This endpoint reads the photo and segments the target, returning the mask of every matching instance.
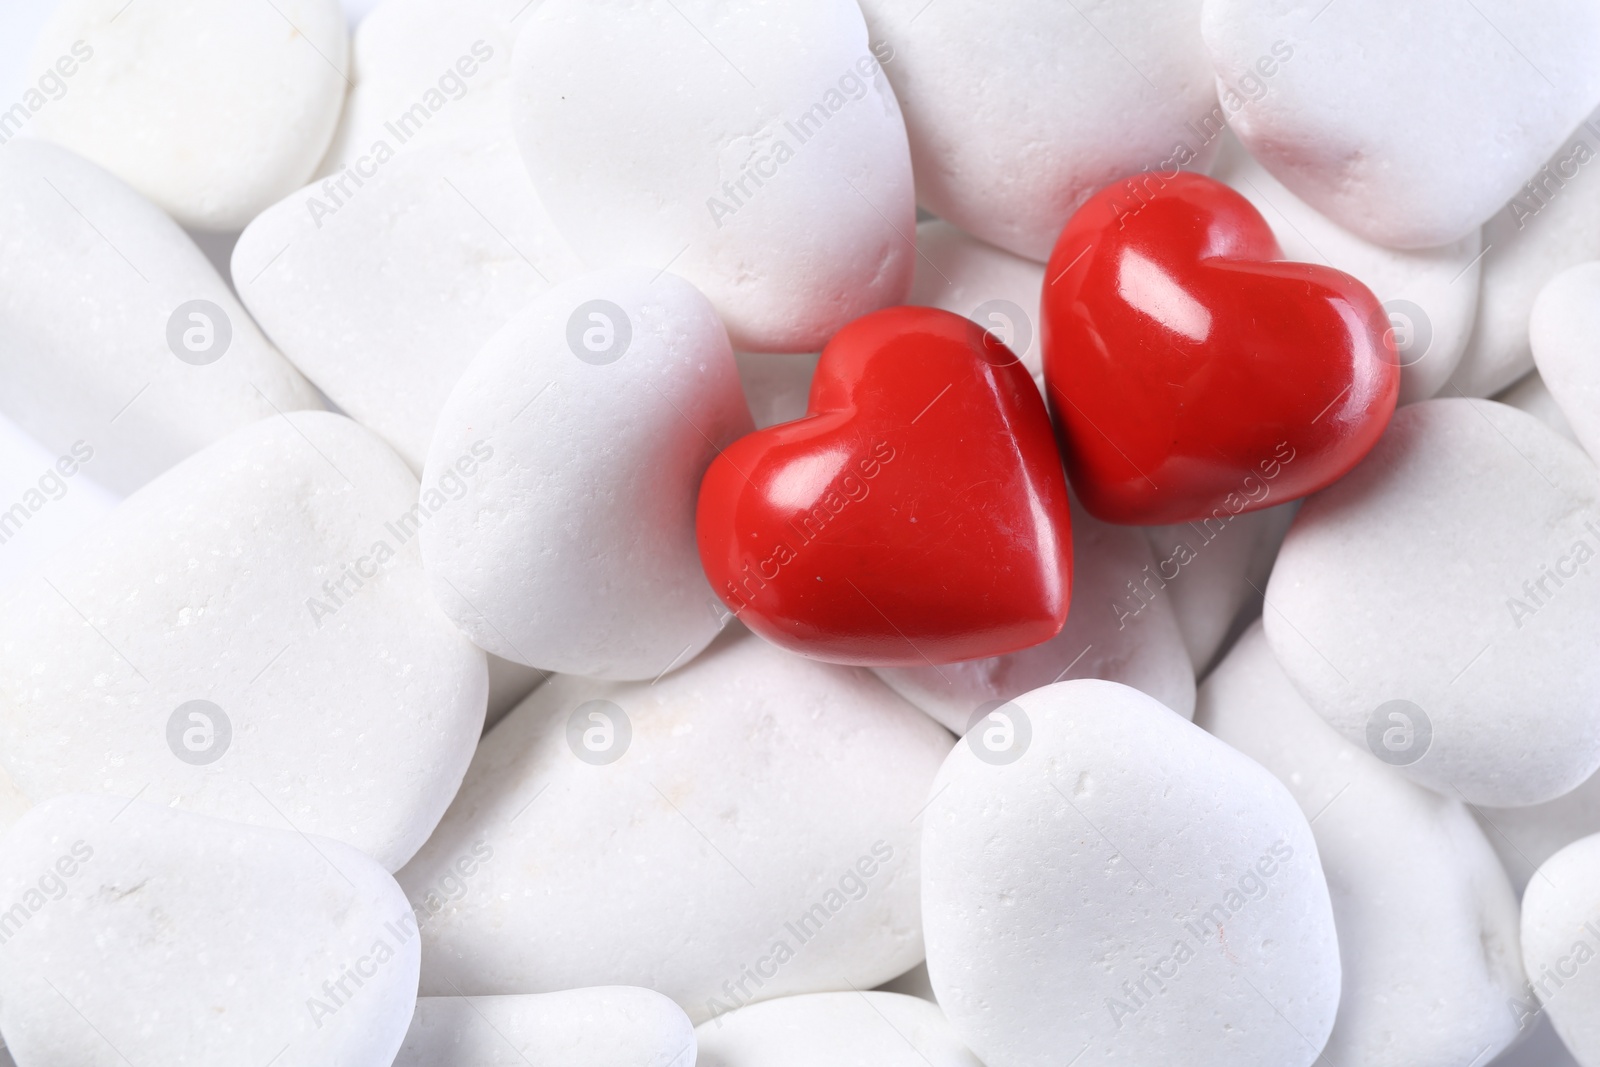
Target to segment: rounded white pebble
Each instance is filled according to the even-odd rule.
[[[874,669],[892,688],[958,735],[965,734],[995,709],[1031,690],[1068,678],[1102,678],[1136,687],[1187,718],[1194,712],[1195,674],[1169,598],[1144,599],[1131,591],[1148,578],[1156,562],[1140,529],[1101,523],[1075,505],[1071,516],[1074,565],[1071,611],[1061,632],[1049,641],[1012,654],[937,666]]]
[[[359,851],[332,840],[280,829],[245,826],[117,796],[71,794],[40,804],[0,840],[0,899],[8,907],[7,966],[0,970],[0,1023],[12,1054],[22,1065],[68,1063],[97,1067],[190,1063],[235,1067],[272,1063],[284,1067],[389,1067],[412,1018],[420,967],[416,918],[391,876]]]
[[[1200,0],[1149,0],[1087,7],[1048,0],[1016,0],[1001,5],[978,0],[941,0],[937,7],[889,0],[868,0],[863,6],[873,38],[893,49],[883,64],[905,111],[920,206],[966,232],[1016,254],[1044,262],[1071,213],[1101,187],[1141,170],[1204,163],[1226,121],[1200,39]]]
[[[1600,658],[1589,653],[1588,637],[1600,622],[1600,532],[1600,473],[1583,453],[1531,416],[1496,402],[1455,398],[1400,408],[1380,442],[1353,472],[1304,503],[1278,557],[1266,594],[1265,630],[1275,654],[1307,701],[1339,731],[1425,786],[1475,804],[1518,806],[1547,801],[1577,787],[1600,763]]]
[[[881,991],[849,991],[785,997],[745,1007],[701,1024],[696,1030],[700,1050],[695,1067],[984,1067],[959,1039],[935,1004],[919,998]]]
[[[1539,293],[1530,320],[1530,341],[1538,372],[1578,439],[1592,457],[1600,457],[1600,261],[1577,265],[1555,276]]]
[[[34,117],[33,132],[91,159],[129,183],[188,228],[237,232],[256,214],[309,179],[332,139],[347,88],[348,34],[337,0],[166,0],[151,5],[120,0],[63,0],[36,43],[31,64],[39,72],[57,66],[63,57],[79,60],[66,92]]]
[[[646,988],[616,986],[578,989],[545,994],[474,997],[419,997],[411,1027],[392,1067],[612,1067],[695,1067],[696,1037],[688,1017],[670,999]]]
[[[1542,864],[1529,883],[1523,898],[1521,933],[1523,958],[1529,981],[1528,991],[1512,1008],[1529,1014],[1542,1008],[1567,1048],[1582,1067],[1600,1065],[1600,948],[1600,834],[1570,844]]]
[[[988,1067],[1035,1067],[1077,1059],[1079,1065],[1167,1062],[1174,1034],[1181,1033],[1186,1067],[1258,1064],[1310,1067],[1330,1032],[1339,1000],[1340,965],[1329,895],[1310,828],[1290,793],[1265,770],[1145,695],[1113,682],[1080,679],[1045,687],[1011,702],[1031,737],[1001,759],[966,741],[952,752],[931,789],[924,830],[923,909],[929,971],[937,997],[955,1029]]]
[[[300,413],[251,425],[198,454],[130,497],[64,554],[8,590],[0,614],[0,760],[34,801],[69,792],[107,790],[255,825],[295,828],[358,846],[390,870],[400,867],[426,839],[461,783],[482,726],[488,686],[483,654],[454,629],[428,596],[412,523],[427,520],[415,477],[381,441],[346,418],[327,413]]]
[[[1511,387],[1493,399],[1533,415],[1561,436],[1581,446],[1581,441],[1537,370],[1531,371]]]
[[[577,253],[594,266],[630,264],[675,272],[701,288],[722,315],[735,346],[743,351],[798,352],[818,350],[839,328],[862,314],[903,301],[911,283],[915,217],[911,162],[899,108],[869,43],[860,11],[852,0],[816,0],[800,5],[768,0],[729,5],[712,0],[642,0],[624,5],[548,0],[529,13],[513,59],[513,125],[534,186]]]
[[[464,373],[441,412],[424,470],[425,485],[456,477],[457,465],[482,451],[497,458],[462,488],[460,501],[422,531],[422,552],[435,598],[475,643],[504,658],[553,671],[605,678],[652,679],[690,660],[716,636],[726,615],[703,574],[695,538],[695,501],[700,480],[718,451],[754,429],[727,337],[710,303],[686,281],[641,268],[612,268],[552,289],[491,339]]]
[[[923,956],[917,904],[918,808],[952,738],[864,670],[824,664],[790,655],[747,634],[728,633],[691,664],[654,682],[609,683],[560,674],[542,686],[486,736],[459,795],[434,836],[399,877],[424,919],[427,964],[422,991],[431,995],[536,992],[615,983],[648,986],[670,996],[697,1022],[749,1000],[839,988],[869,988],[907,970]]]
[[[0,152],[0,356],[0,404],[25,430],[59,454],[85,444],[96,454],[86,470],[97,481],[124,494],[132,491],[192,453],[246,424],[281,411],[321,407],[314,390],[267,341],[202,252],[171,220],[127,185],[71,152],[41,141],[18,138]]]
[[[1439,1067],[1487,1060],[1518,1038],[1518,1024],[1504,1006],[1523,991],[1517,900],[1492,848],[1464,805],[1412,783],[1334,732],[1303,700],[1276,663],[1257,622],[1202,685],[1195,722],[1267,768],[1291,791],[1310,822],[1329,887],[1339,939],[1343,976],[1339,1012],[1324,1052],[1327,1063],[1383,1067]]]
[[[937,219],[921,222],[917,228],[918,259],[909,304],[935,307],[968,317],[994,332],[1022,362],[1036,381],[1042,381],[1042,351],[1039,307],[1045,272],[1041,265],[974,238],[946,222]]]
[[[469,130],[375,164],[360,187],[333,177],[299,191],[259,215],[241,236],[232,256],[232,273],[244,302],[284,353],[342,409],[387,440],[417,471],[422,468],[441,408],[473,356],[501,327],[554,283],[579,272],[579,264],[538,204],[509,134],[490,136]]]

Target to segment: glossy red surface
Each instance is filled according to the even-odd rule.
[[[1047,392],[1074,489],[1085,507],[1099,519],[1127,524],[1168,524],[1255,510],[1304,496],[1337,480],[1360,460],[1380,436],[1398,400],[1399,370],[1387,316],[1376,297],[1353,277],[1323,266],[1285,262],[1269,226],[1247,200],[1218,181],[1186,173],[1170,177],[1149,174],[1101,190],[1070,219],[1051,254],[1042,301],[1042,339]]]
[[[1067,489],[1046,409],[1027,371],[998,339],[965,318],[933,308],[896,307],[856,319],[824,348],[813,380],[807,417],[742,437],[713,462],[701,486],[696,521],[701,559],[714,589],[748,627],[771,642],[812,658],[861,665],[919,665],[993,656],[1038,644],[1057,634],[1066,619],[1072,567]]]

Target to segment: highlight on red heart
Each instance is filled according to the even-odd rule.
[[[1150,525],[1197,521],[1218,514],[1268,507],[1269,501],[1240,498],[1240,486],[1274,468],[1284,447],[1297,457],[1276,479],[1270,505],[1302,497],[1333,483],[1356,465],[1377,441],[1397,405],[1401,369],[1387,315],[1376,297],[1356,278],[1325,266],[1286,262],[1267,222],[1244,197],[1209,177],[1181,172],[1113,184],[1093,196],[1071,217],[1051,254],[1041,304],[1041,335],[1047,396],[1074,491],[1090,513],[1107,522]]]
[[[737,617],[759,636],[799,654],[833,662],[879,666],[937,664],[1004,654],[1047,641],[1064,625],[1070,592],[1071,540],[1067,488],[1045,405],[1023,364],[992,334],[964,317],[927,307],[894,307],[859,318],[837,333],[820,354],[805,417],[742,437],[714,460],[700,487],[696,524],[700,558],[713,588]]]

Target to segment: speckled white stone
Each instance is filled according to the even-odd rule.
[[[1600,456],[1600,339],[1596,332],[1600,327],[1600,260],[1573,267],[1555,276],[1539,293],[1530,321],[1530,341],[1538,372],[1577,437],[1591,457]]]
[[[696,1037],[688,1017],[671,1000],[651,990],[621,986],[579,989],[545,994],[472,997],[419,997],[411,1028],[392,1067],[628,1067],[695,1067]]]
[[[1257,622],[1202,685],[1195,722],[1267,768],[1289,788],[1310,822],[1333,904],[1343,974],[1339,1013],[1324,1053],[1327,1063],[1385,1067],[1460,1064],[1487,1060],[1518,1037],[1518,1023],[1504,1005],[1522,992],[1517,900],[1495,854],[1464,804],[1412,783],[1332,730],[1302,699],[1277,664]]]
[[[558,281],[579,272],[579,265],[538,204],[508,133],[486,134],[468,130],[375,164],[361,186],[334,177],[299,191],[264,212],[245,231],[233,253],[232,272],[243,300],[281,349],[346,412],[385,438],[417,470],[421,469],[442,406],[473,356],[502,326]]]
[[[1340,225],[1375,243],[1397,248],[1430,248],[1459,241],[1490,218],[1600,101],[1600,9],[1582,0],[1563,0],[1543,6],[1535,19],[1518,0],[1417,0],[1401,5],[1375,0],[1259,3],[1254,0],[1205,0],[1203,33],[1220,84],[1236,83],[1280,42],[1290,42],[1293,52],[1264,83],[1264,91],[1234,115],[1231,127],[1252,154],[1305,202]],[[1466,146],[1484,146],[1483,130],[1497,130],[1491,151],[1473,151]]]
[[[957,1032],[988,1067],[1028,1067],[1071,1061],[1091,1065],[1164,1063],[1179,1032],[1186,1067],[1267,1063],[1307,1067],[1315,1061],[1335,1019],[1341,969],[1332,910],[1312,833],[1289,791],[1264,769],[1137,690],[1102,680],[1076,680],[1045,687],[1011,702],[1029,724],[1030,738],[1011,763],[990,763],[969,739],[952,750],[932,788],[924,818],[923,911],[930,977],[939,1001]]]
[[[1514,808],[1481,806],[1475,809],[1475,815],[1518,892],[1524,890],[1536,869],[1558,851],[1577,840],[1600,832],[1600,774],[1593,775],[1574,790],[1546,803]]]
[[[699,1051],[696,1067],[982,1067],[976,1057],[962,1044],[936,1005],[914,997],[880,991],[849,991],[783,997],[730,1012],[698,1027]]]
[[[894,51],[884,66],[905,111],[920,205],[971,235],[1043,263],[1071,212],[1104,185],[1142,170],[1206,162],[1229,113],[1220,104],[1200,36],[1200,0],[1151,0],[1114,4],[1063,4],[1047,0],[1020,0],[1000,5],[977,0],[941,0],[937,7],[891,0],[869,0],[862,4],[874,41],[884,40]]]
[[[415,1003],[420,949],[416,918],[392,877],[366,856],[340,842],[281,829],[246,826],[118,796],[80,795],[58,797],[37,807],[0,840],[0,897],[10,910],[0,980],[0,1025],[17,1063],[125,1067],[130,1063],[203,1064],[231,1067],[270,1063],[287,1067],[388,1067],[404,1036]]]
[[[606,678],[652,679],[692,658],[714,638],[726,617],[704,576],[695,539],[695,506],[700,480],[718,451],[754,429],[726,335],[709,301],[678,277],[638,268],[611,268],[554,288],[494,336],[467,369],[443,408],[423,472],[425,484],[448,477],[457,463],[481,448],[498,458],[465,487],[464,499],[422,530],[422,551],[433,595],[475,643],[504,658],[549,670]],[[597,356],[587,348],[590,331],[609,331],[606,351]]]
[[[1529,340],[1529,319],[1537,294],[1548,281],[1566,268],[1600,257],[1600,121],[1600,111],[1589,116],[1535,173],[1526,175],[1523,187],[1484,225],[1479,303],[1474,330],[1444,395],[1489,396],[1508,386],[1534,366]]]
[[[1576,787],[1600,765],[1600,659],[1588,653],[1589,636],[1600,623],[1600,527],[1600,475],[1584,453],[1531,416],[1495,402],[1456,398],[1429,401],[1401,408],[1372,452],[1344,479],[1305,501],[1283,546],[1266,593],[1265,630],[1274,652],[1294,684],[1325,719],[1355,744],[1395,751],[1405,774],[1436,791],[1477,804],[1520,806],[1550,800]]]
[[[434,836],[398,878],[414,900],[432,901],[425,925],[425,994],[542,992],[600,984],[639,984],[671,996],[696,1021],[754,999],[842,988],[869,988],[908,969],[923,956],[917,885],[920,823],[912,821],[953,738],[864,670],[805,661],[746,634],[727,633],[697,660],[654,683],[609,683],[561,675],[539,688],[486,737],[459,795]],[[475,856],[471,877],[457,878],[458,862]]]
[[[1045,279],[1043,266],[974,238],[946,222],[936,219],[919,223],[917,230],[918,259],[909,303],[940,308],[971,318],[996,333],[1018,357],[1038,382],[1042,380],[1039,303]]]
[[[1320,215],[1257,163],[1232,135],[1227,135],[1212,174],[1249,199],[1271,226],[1286,259],[1332,267],[1358,279],[1377,296],[1389,313],[1387,328],[1393,330],[1401,367],[1400,403],[1410,403],[1436,395],[1457,366],[1471,333],[1477,309],[1482,238],[1478,229],[1443,247],[1412,250],[1394,250],[1359,237]]]
[[[592,266],[632,264],[674,271],[704,291],[722,316],[737,349],[793,353],[817,350],[845,323],[877,308],[903,302],[911,282],[915,217],[910,155],[899,107],[870,46],[860,11],[852,0],[818,0],[800,5],[768,0],[729,5],[713,0],[645,0],[602,5],[580,0],[547,0],[529,13],[513,59],[512,124],[535,188],[574,249]]]
[[[337,0],[167,0],[154,4],[129,4],[124,0],[63,0],[35,44],[31,67],[42,72],[73,52],[77,41],[91,53],[68,82],[68,90],[33,117],[33,132],[83,155],[118,175],[187,227],[231,232],[311,177],[334,132],[347,88],[348,34]]]
[[[81,440],[96,452],[91,476],[117,491],[129,493],[185,457],[231,431],[275,412],[322,406],[313,389],[265,339],[204,255],[172,220],[121,181],[68,151],[38,140],[17,139],[0,150],[0,342],[0,406],[34,437],[61,455]],[[204,299],[221,308],[232,337],[217,360],[200,366],[181,360],[169,345],[169,325],[182,305]],[[212,344],[220,344],[221,323],[213,323]],[[179,332],[195,327],[180,315]]]
[[[1567,418],[1537,371],[1531,371],[1512,386],[1493,399],[1533,415],[1557,433],[1581,447],[1581,443]]]
[[[431,505],[449,506],[448,497],[424,492],[397,456],[360,426],[330,413],[300,413],[261,421],[204,450],[123,502],[108,518],[43,569],[6,591],[0,610],[0,761],[34,801],[69,792],[105,790],[256,825],[321,834],[358,847],[392,870],[402,865],[425,840],[462,781],[479,735],[488,690],[483,654],[457,632],[428,596],[411,524]],[[208,724],[181,706],[209,700]]]
[[[1542,864],[1529,883],[1523,898],[1521,931],[1523,959],[1531,988],[1516,1007],[1525,1011],[1541,1008],[1581,1067],[1600,1065],[1600,963],[1595,959],[1600,953],[1600,834],[1571,843]]]
[[[1155,559],[1139,528],[1109,525],[1094,519],[1074,503],[1071,519],[1074,563],[1071,611],[1060,634],[1042,644],[1008,655],[937,666],[874,669],[894,689],[958,735],[965,734],[977,715],[1041,686],[1072,678],[1104,678],[1140,689],[1187,718],[1194,712],[1195,676],[1169,597],[1151,596]]]

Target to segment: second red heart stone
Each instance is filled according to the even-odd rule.
[[[807,417],[742,437],[713,462],[701,486],[697,515],[698,545],[707,576],[720,597],[753,632],[802,655],[834,662],[875,666],[935,664],[997,655],[1036,645],[1056,635],[1065,621],[1070,589],[1070,523],[1065,480],[1044,404],[1023,365],[995,337],[965,318],[932,308],[898,307],[867,315],[843,328],[823,350],[812,385]]]
[[[1400,373],[1388,318],[1376,297],[1355,278],[1330,268],[1284,261],[1269,225],[1249,202],[1226,186],[1201,175],[1147,175],[1101,190],[1068,221],[1046,270],[1041,331],[1048,399],[1058,424],[1071,481],[1084,507],[1101,520],[1132,524],[1170,524],[1255,510],[1310,494],[1343,476],[1375,445],[1396,405]]]

